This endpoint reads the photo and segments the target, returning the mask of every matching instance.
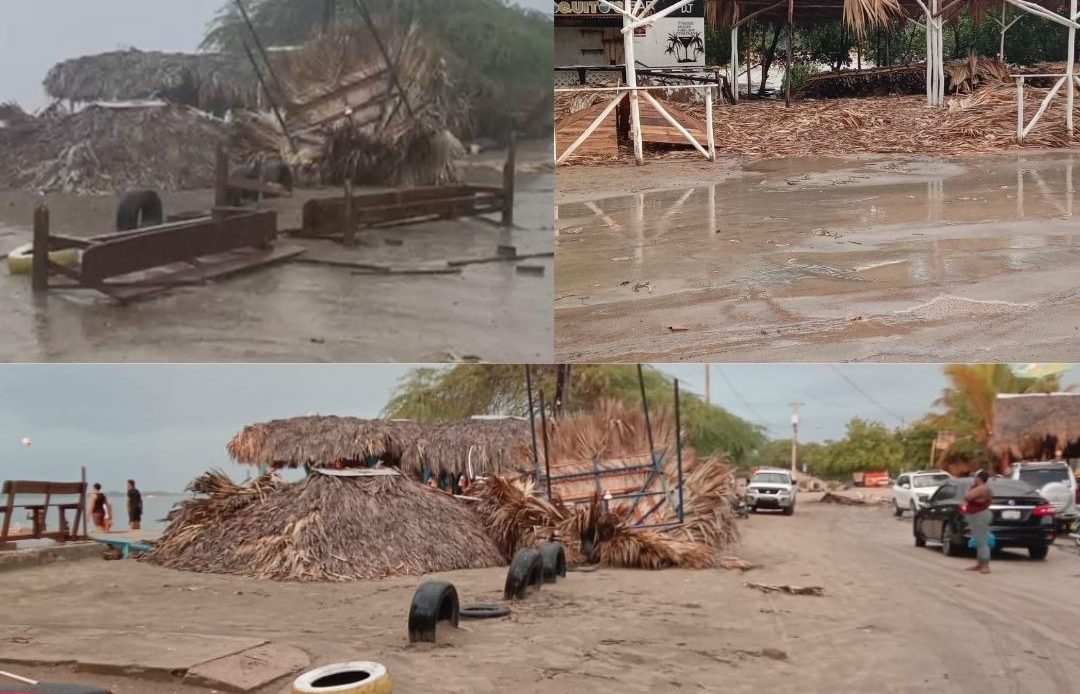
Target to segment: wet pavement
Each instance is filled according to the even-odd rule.
[[[1073,153],[1025,152],[952,159],[877,157],[853,161],[788,159],[757,162],[720,182],[680,189],[648,191],[558,205],[556,229],[556,357],[576,361],[633,360],[825,361],[846,360],[903,361],[1077,359],[1080,322],[1080,249],[1074,211],[1080,212],[1073,179],[1080,184],[1080,162]],[[640,175],[663,181],[663,164],[645,166]]]
[[[9,276],[5,265],[0,271],[0,361],[211,361],[443,361],[466,358],[511,362],[552,360],[552,258],[524,261],[545,268],[542,275],[519,273],[514,262],[467,265],[460,275],[355,275],[351,269],[292,263],[270,267],[203,286],[180,288],[124,306],[88,290],[54,290],[39,298],[32,295],[27,276]],[[352,250],[330,242],[280,239],[278,243],[306,245],[305,256],[409,267],[427,267],[455,260],[494,256],[498,245],[515,245],[519,254],[552,252],[553,176],[549,170],[519,174],[513,231],[469,218],[361,231],[361,246]],[[116,199],[48,196],[54,232],[86,236],[111,231]],[[0,252],[30,241],[29,221],[36,198],[26,193],[0,193]],[[165,196],[166,212],[208,207],[212,193],[204,191]],[[298,225],[301,199],[268,202],[280,211],[279,230]]]

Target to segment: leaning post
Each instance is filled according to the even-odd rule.
[[[49,274],[50,220],[48,207],[43,203],[35,207],[33,229],[32,268],[32,291],[37,292],[44,292],[48,290]]]
[[[516,150],[517,144],[516,133],[510,132],[508,154],[503,173],[503,194],[502,225],[506,227],[512,227],[514,223],[513,217],[516,180]]]

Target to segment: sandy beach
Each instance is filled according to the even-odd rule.
[[[607,569],[575,574],[513,606],[511,618],[462,623],[462,629],[441,631],[437,645],[408,645],[405,620],[418,577],[340,584],[286,584],[166,570],[131,560],[106,562],[94,559],[3,574],[0,658],[6,670],[38,678],[106,683],[118,694],[212,691],[186,683],[178,674],[87,672],[76,664],[46,667],[20,662],[20,645],[10,635],[28,627],[63,641],[65,630],[92,628],[145,635],[168,633],[257,638],[302,649],[314,664],[365,658],[386,664],[395,681],[395,694],[457,694],[512,691],[521,694],[704,691],[753,692],[767,683],[770,691],[995,692],[1040,691],[1069,693],[1080,676],[1070,631],[1080,615],[1072,594],[1080,556],[1060,543],[1045,562],[1031,562],[1021,553],[1008,553],[994,564],[994,575],[980,576],[963,571],[970,562],[912,546],[910,519],[894,519],[887,506],[843,507],[819,504],[807,493],[793,517],[760,513],[743,522],[744,540],[734,553],[760,566],[749,572],[668,570],[655,572]],[[500,600],[505,572],[499,569],[447,573],[466,602]],[[823,587],[824,597],[767,595],[743,585],[748,581]],[[285,692],[288,678],[256,691],[265,694]]]

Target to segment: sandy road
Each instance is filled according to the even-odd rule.
[[[739,555],[762,566],[746,574],[718,571],[616,571],[576,574],[516,605],[510,619],[468,623],[434,647],[408,646],[404,631],[410,595],[418,580],[412,577],[343,585],[268,584],[229,577],[179,573],[132,562],[85,562],[4,574],[0,583],[0,623],[137,629],[258,636],[301,646],[318,662],[367,657],[385,663],[395,677],[395,694],[474,694],[481,691],[526,694],[697,692],[1023,692],[1075,692],[1080,686],[1074,631],[1080,622],[1080,603],[1075,599],[1080,556],[1055,548],[1045,562],[1031,562],[1019,553],[996,562],[990,577],[964,572],[969,562],[912,546],[909,520],[895,521],[887,509],[824,506],[806,497],[793,517],[759,514],[744,522],[745,536]],[[18,665],[3,668],[55,679],[80,679],[111,684],[118,694],[194,692],[194,686]],[[448,573],[467,602],[498,599],[503,569]],[[824,586],[825,598],[766,595],[744,586],[745,581]],[[12,644],[0,643],[0,660],[15,658]],[[281,693],[280,682],[258,694]]]

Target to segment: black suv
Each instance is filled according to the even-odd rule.
[[[1037,560],[1044,559],[1055,537],[1055,509],[1030,484],[1020,481],[994,477],[988,482],[993,495],[991,531],[995,537],[995,549],[1015,547],[1026,548],[1031,558]],[[959,556],[966,547],[970,535],[965,516],[959,511],[964,495],[973,482],[973,478],[956,478],[946,482],[937,490],[924,507],[916,512],[913,522],[915,545],[922,548],[928,541],[940,543],[944,553],[950,556]]]

